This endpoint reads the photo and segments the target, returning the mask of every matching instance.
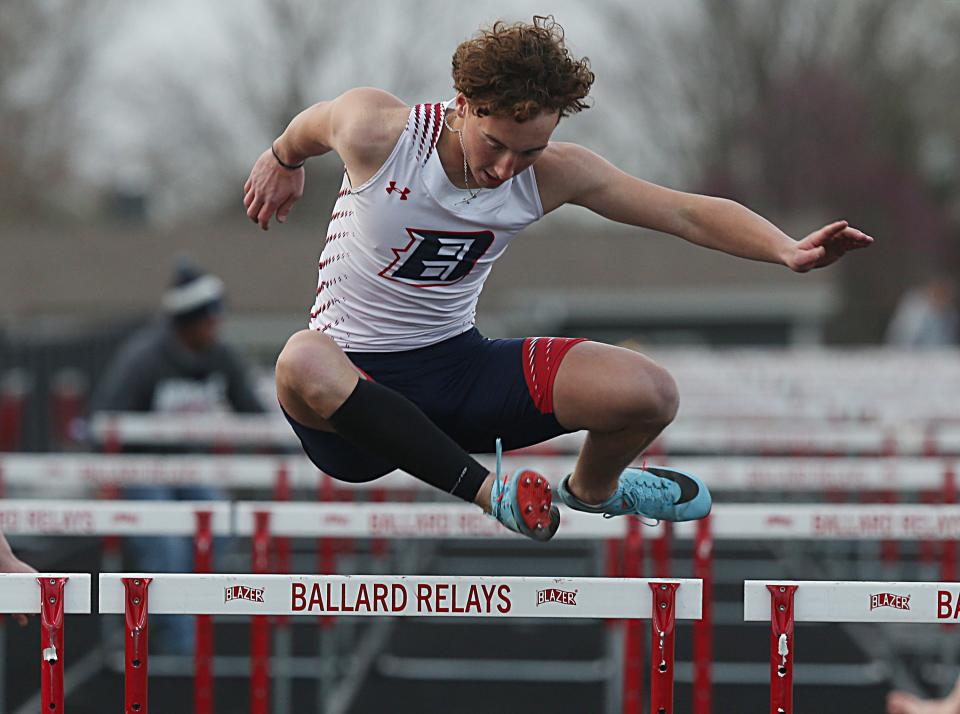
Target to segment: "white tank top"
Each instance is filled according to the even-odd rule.
[[[422,348],[460,334],[474,326],[477,301],[494,261],[502,255],[513,235],[544,215],[532,166],[494,189],[483,189],[472,200],[470,191],[457,188],[449,181],[435,149],[443,127],[444,103],[420,104],[411,109],[407,124],[391,154],[374,176],[362,185],[353,189],[346,174],[327,230],[326,243],[320,257],[317,296],[308,326],[332,337],[345,351],[388,352]]]

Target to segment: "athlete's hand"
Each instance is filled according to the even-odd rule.
[[[7,573],[37,573],[36,569],[19,559],[13,554],[1,533],[0,538],[4,540],[0,545],[0,572]],[[26,614],[12,614],[13,619],[21,626],[25,626],[28,621]]]
[[[243,201],[248,217],[264,230],[268,229],[271,218],[275,215],[279,224],[284,222],[293,205],[303,194],[305,175],[303,168],[293,170],[281,167],[269,148],[257,159],[243,188],[244,196]]]
[[[793,245],[784,262],[790,269],[801,273],[827,266],[835,262],[849,251],[868,247],[875,241],[872,237],[852,227],[845,221],[837,221],[811,233]]]
[[[922,699],[910,693],[899,691],[893,691],[886,696],[886,714],[941,714],[956,711],[956,707],[951,703],[950,698],[945,700],[937,699]]]

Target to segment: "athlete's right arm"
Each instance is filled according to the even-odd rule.
[[[273,215],[282,223],[296,201],[303,195],[304,173],[302,168],[285,168],[280,162],[294,167],[310,157],[336,151],[342,160],[354,185],[359,185],[376,171],[389,155],[405,123],[406,108],[400,100],[384,91],[370,88],[351,89],[333,100],[315,104],[294,117],[286,129],[256,161],[244,186],[244,204],[248,217],[266,230]]]

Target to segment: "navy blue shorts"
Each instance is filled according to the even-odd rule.
[[[583,339],[559,338],[487,339],[474,327],[467,332],[431,346],[408,351],[384,353],[351,352],[346,355],[360,371],[373,381],[397,391],[412,401],[436,424],[469,453],[494,452],[496,438],[501,437],[505,451],[532,445],[569,432],[559,424],[553,413],[552,388],[557,369],[568,349]],[[321,471],[341,480],[355,482],[370,481],[396,469],[396,465],[371,455],[334,434],[305,427],[286,415],[310,459]]]

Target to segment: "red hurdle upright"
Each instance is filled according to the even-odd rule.
[[[122,578],[125,594],[125,714],[147,714],[148,707],[148,588],[152,578]]]
[[[41,588],[41,644],[43,664],[41,678],[41,690],[42,712],[62,712],[64,707],[63,670],[63,655],[64,649],[63,632],[64,610],[64,588],[68,578],[37,578]]]
[[[642,630],[640,623],[634,619],[625,621],[623,673],[623,714],[638,714],[642,713],[643,687],[643,653]],[[623,559],[622,576],[628,578],[636,578],[642,576],[643,552],[643,540],[638,519],[631,516],[628,520],[627,534],[623,544]]]
[[[793,714],[793,668],[794,646],[794,594],[797,589],[797,585],[767,585],[767,589],[771,594],[771,631],[770,678],[771,682],[770,699],[770,711],[778,714]]]
[[[702,618],[693,622],[693,714],[712,714],[712,575],[713,541],[710,525],[710,516],[697,522],[694,546],[694,578],[701,580],[703,589],[702,608]]]
[[[250,686],[251,714],[269,714],[270,670],[270,631],[269,618],[264,615],[254,615],[251,624],[251,677]],[[255,512],[255,530],[253,538],[253,573],[258,574],[266,574],[270,571],[269,555],[270,549],[269,512]]]
[[[194,714],[213,714],[213,674],[212,669],[214,650],[213,623],[211,615],[197,615],[195,637]],[[197,528],[194,543],[194,572],[199,573],[211,573],[213,569],[213,552],[212,513],[208,511],[197,511]]]
[[[0,573],[0,614],[40,613],[40,687],[39,696],[41,711],[57,714],[64,712],[64,672],[65,668],[64,645],[65,614],[90,614],[90,575],[82,573]],[[0,709],[6,710],[5,693],[0,686]]]
[[[675,638],[675,596],[679,583],[658,582],[649,584],[653,594],[653,610],[651,620],[652,636],[651,659],[651,714],[673,714],[674,664]]]

